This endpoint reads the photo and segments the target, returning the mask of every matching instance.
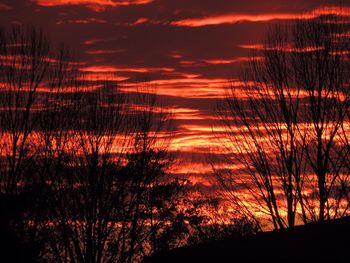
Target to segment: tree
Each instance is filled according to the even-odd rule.
[[[132,207],[130,214],[130,221],[126,249],[126,253],[122,261],[131,262],[138,258],[154,254],[162,250],[169,249],[177,244],[179,238],[185,231],[184,222],[178,207],[180,202],[179,197],[183,195],[185,188],[185,181],[173,178],[167,173],[172,163],[172,158],[168,152],[169,143],[171,139],[165,136],[170,127],[169,116],[169,111],[158,104],[157,99],[156,90],[146,86],[145,90],[139,91],[135,94],[132,106],[133,124],[135,128],[135,133],[133,137],[133,143],[127,155],[127,163],[123,170],[128,181],[130,194],[128,207]]]
[[[42,153],[41,140],[40,126],[42,114],[50,107],[55,107],[51,102],[49,96],[53,90],[53,86],[62,86],[67,79],[64,72],[70,63],[65,56],[64,48],[57,49],[46,37],[42,31],[33,27],[27,27],[15,25],[10,28],[2,29],[0,36],[0,68],[1,76],[0,123],[1,141],[0,145],[1,155],[0,184],[0,191],[4,200],[13,200],[13,204],[17,203],[17,215],[12,214],[8,219],[8,225],[17,237],[26,246],[31,247],[32,252],[31,259],[42,256],[45,247],[44,243],[45,237],[44,232],[45,226],[49,222],[43,207],[47,207],[47,188],[48,176],[44,177],[42,173],[47,167],[36,168]]]
[[[167,124],[167,115],[157,110],[155,94],[136,94],[136,99],[127,102],[115,83],[90,81],[76,83],[79,90],[84,89],[80,97],[72,92],[68,98],[73,103],[67,103],[67,95],[57,97],[58,108],[50,106],[43,114],[42,141],[43,152],[39,167],[45,170],[50,182],[48,196],[50,205],[49,218],[53,226],[46,228],[50,233],[50,252],[46,255],[50,260],[59,261],[94,262],[132,262],[146,256],[177,245],[178,238],[184,232],[185,224],[178,210],[179,197],[184,192],[184,182],[170,178],[167,171],[172,161],[167,152],[168,140],[161,142],[159,136]]]
[[[336,189],[344,171],[344,162],[349,158],[349,152],[342,140],[343,135],[341,131],[348,120],[347,116],[349,112],[349,91],[348,86],[350,82],[349,75],[349,56],[350,44],[344,33],[349,31],[349,24],[335,17],[328,23],[324,18],[314,22],[297,22],[294,38],[295,45],[298,50],[311,49],[315,52],[307,52],[303,55],[297,53],[295,67],[298,66],[295,71],[296,84],[306,90],[307,104],[305,112],[306,121],[310,125],[307,130],[305,151],[308,164],[318,180],[316,187],[318,203],[318,215],[310,209],[311,216],[321,221],[341,216],[337,213],[333,213],[341,206],[342,194],[336,195]]]
[[[291,26],[277,26],[268,34],[262,54],[263,60],[252,59],[242,74],[243,90],[233,86],[227,95],[225,107],[219,108],[219,114],[227,132],[227,149],[232,152],[230,161],[241,165],[248,175],[217,172],[217,177],[228,192],[239,209],[250,214],[261,213],[266,214],[276,228],[293,227],[297,221],[305,222],[339,217],[346,214],[347,206],[340,203],[345,197],[337,189],[344,178],[344,164],[348,157],[348,147],[342,142],[345,134],[342,130],[347,121],[349,106],[348,76],[349,66],[348,58],[349,42],[345,35],[350,25],[335,15],[311,20],[299,20]],[[240,194],[242,189],[252,197],[253,205],[245,203]]]
[[[63,148],[63,166],[54,167],[60,171],[53,180],[54,187],[52,195],[52,205],[54,212],[54,222],[57,222],[57,226],[54,230],[56,237],[53,249],[55,260],[66,259],[81,262],[103,262],[114,261],[115,254],[108,254],[110,244],[109,240],[113,237],[121,214],[122,204],[120,199],[125,193],[122,185],[116,185],[118,182],[116,178],[120,163],[123,150],[123,133],[122,122],[123,98],[116,85],[105,82],[85,82],[78,84],[84,93],[80,98],[74,102],[73,109],[75,123],[71,123],[68,128],[69,132],[67,147]],[[70,114],[72,109],[70,109],[63,114]],[[66,118],[71,118],[71,115],[65,115]]]
[[[2,57],[0,61],[1,91],[1,125],[2,141],[1,146],[2,156],[6,156],[3,165],[7,169],[2,169],[1,178],[1,192],[9,194],[17,194],[18,186],[24,180],[23,173],[27,165],[28,155],[32,154],[30,142],[34,129],[36,120],[34,112],[39,107],[36,103],[38,95],[37,91],[40,85],[44,82],[47,75],[49,64],[49,43],[42,31],[34,28],[29,28],[25,29],[18,26],[13,26],[9,30],[5,30],[1,33],[0,48],[0,52]]]

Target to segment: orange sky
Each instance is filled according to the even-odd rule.
[[[186,176],[196,184],[209,188],[213,185],[210,176],[211,167],[208,163],[208,153],[219,156],[223,150],[217,136],[222,131],[218,125],[216,116],[213,111],[216,105],[221,103],[228,85],[241,86],[238,75],[241,63],[247,61],[252,50],[263,49],[262,39],[267,29],[276,22],[287,22],[297,18],[310,19],[319,15],[336,12],[348,16],[350,12],[350,1],[343,1],[343,8],[337,7],[339,0],[273,0],[269,1],[255,0],[248,1],[206,0],[29,0],[0,0],[0,23],[5,26],[12,23],[39,25],[57,42],[63,41],[75,50],[81,61],[80,70],[88,74],[91,79],[106,79],[120,82],[122,90],[129,93],[140,89],[135,83],[142,81],[149,81],[156,87],[162,104],[172,110],[175,126],[172,150],[177,153],[181,167],[173,167],[173,173]],[[221,162],[221,166],[238,169]],[[234,80],[229,84],[229,77]]]

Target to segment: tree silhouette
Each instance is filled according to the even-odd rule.
[[[255,53],[242,75],[243,90],[233,86],[228,93],[225,106],[219,109],[219,115],[227,131],[228,149],[234,152],[230,160],[237,164],[241,164],[248,176],[217,171],[217,177],[241,212],[253,217],[255,212],[261,212],[267,215],[275,228],[293,227],[297,221],[306,222],[340,217],[347,214],[348,203],[344,205],[343,201],[347,202],[343,191],[337,191],[342,185],[346,185],[347,173],[344,168],[348,155],[348,148],[345,142],[347,117],[349,110],[348,74],[349,68],[348,56],[349,42],[344,33],[348,31],[349,25],[336,16],[328,16],[310,20],[300,20],[291,25],[278,25],[268,34],[262,54],[263,60],[253,58],[259,54]],[[252,207],[248,207],[239,193],[242,188],[250,194]]]
[[[1,80],[1,122],[2,142],[1,146],[2,156],[5,156],[4,165],[8,168],[2,170],[1,179],[1,192],[15,195],[18,189],[17,185],[23,180],[23,173],[26,166],[28,166],[26,157],[32,153],[30,147],[30,137],[34,131],[35,119],[34,111],[36,110],[37,90],[47,76],[49,64],[49,43],[41,31],[34,28],[24,29],[18,26],[14,26],[1,33],[0,50],[2,58],[0,61]]]
[[[43,32],[33,27],[16,26],[6,29],[2,29],[0,44],[1,97],[0,101],[1,149],[0,190],[5,203],[11,201],[13,206],[18,206],[17,215],[12,213],[8,218],[8,226],[25,246],[33,247],[29,250],[38,252],[35,256],[42,257],[45,245],[44,227],[48,222],[43,207],[47,207],[47,190],[46,183],[49,179],[42,176],[36,169],[41,151],[38,129],[42,113],[50,102],[48,97],[49,92],[41,92],[42,86],[51,86],[54,81],[58,86],[59,76],[63,82],[63,70],[68,62],[64,59],[64,48],[56,49],[45,36]],[[35,260],[33,255],[27,258],[23,261]]]

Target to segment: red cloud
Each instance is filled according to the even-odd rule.
[[[223,64],[230,64],[242,62],[246,62],[252,60],[252,58],[250,57],[237,57],[239,58],[225,59],[220,59],[204,60],[205,63],[210,64],[216,65]],[[262,60],[265,58],[261,57],[256,57],[253,59],[258,60]]]
[[[86,67],[79,69],[83,72],[101,73],[106,72],[112,73],[113,72],[129,72],[140,73],[159,72],[172,72],[176,70],[172,68],[161,67],[163,68],[155,68],[149,67],[151,68],[143,67],[125,68],[121,67],[111,66],[106,65],[108,66],[92,66]]]
[[[294,47],[291,45],[280,46],[272,47],[267,47],[261,44],[250,44],[248,45],[240,45],[241,48],[247,49],[266,50],[277,50],[283,52],[291,52],[302,53],[319,51],[325,49],[322,47],[305,47],[301,49],[299,48]]]
[[[264,22],[276,20],[282,20],[305,19],[312,19],[317,17],[321,15],[334,14],[345,16],[350,16],[350,7],[321,7],[309,12],[303,14],[293,13],[281,13],[259,14],[241,14],[233,13],[206,17],[185,19],[177,21],[171,22],[171,25],[177,26],[192,27],[197,27],[213,25],[226,24],[232,24],[241,22],[245,21],[256,22]]]
[[[103,11],[105,8],[110,7],[115,7],[131,5],[136,5],[147,4],[153,2],[153,0],[34,0],[38,5],[43,6],[52,7],[50,6],[72,5],[82,5],[87,7],[95,11]]]
[[[86,54],[93,55],[105,55],[110,54],[121,53],[126,51],[126,49],[118,49],[106,50],[99,49],[95,50],[89,50],[85,51]]]

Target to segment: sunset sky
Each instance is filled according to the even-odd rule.
[[[263,48],[262,41],[267,29],[278,21],[291,21],[298,18],[308,19],[331,12],[350,14],[350,1],[328,0],[270,0],[266,1],[260,0],[131,0],[0,0],[0,25],[7,26],[11,24],[30,24],[42,27],[55,42],[64,42],[76,52],[81,61],[80,70],[87,73],[93,78],[104,78],[118,80],[125,90],[132,89],[131,83],[147,80],[156,85],[160,98],[164,105],[172,108],[175,126],[175,133],[172,150],[179,153],[179,164],[174,169],[174,173],[185,175],[195,183],[211,187],[210,177],[211,167],[208,161],[208,152],[220,153],[220,145],[214,133],[220,130],[213,110],[223,97],[229,79],[233,79],[233,84],[240,85],[238,79],[239,69],[252,50]]]

